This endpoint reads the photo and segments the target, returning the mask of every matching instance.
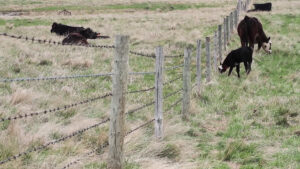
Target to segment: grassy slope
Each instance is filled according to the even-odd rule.
[[[299,90],[300,86],[299,81],[300,52],[299,37],[300,15],[284,14],[253,13],[253,15],[259,18],[263,23],[265,32],[270,35],[273,42],[273,52],[270,56],[261,51],[254,54],[253,70],[247,78],[243,72],[241,79],[237,79],[235,74],[230,77],[223,75],[217,78],[217,84],[206,86],[200,98],[197,102],[198,106],[195,108],[200,110],[200,114],[195,115],[192,119],[192,124],[196,124],[192,130],[200,131],[198,123],[212,129],[208,130],[199,137],[199,142],[198,146],[200,154],[198,160],[204,163],[208,161],[216,168],[228,168],[232,167],[249,168],[299,168],[300,156],[300,138],[293,133],[300,130],[299,103],[300,103]],[[239,41],[236,36],[230,46],[232,49],[239,45]]]
[[[274,15],[269,15],[254,13],[263,23],[267,34],[272,34],[273,44],[273,55],[266,55],[261,51],[255,53],[252,73],[246,78],[242,68],[242,79],[238,80],[234,74],[230,77],[223,75],[216,78],[212,84],[204,86],[201,96],[193,95],[192,114],[190,122],[182,123],[180,116],[180,106],[176,107],[173,112],[165,115],[165,138],[163,142],[156,143],[153,138],[153,128],[149,127],[135,133],[126,140],[126,168],[232,168],[236,167],[247,168],[296,168],[299,161],[299,138],[292,133],[299,130],[299,112],[297,105],[299,101],[299,62],[299,40],[297,34],[299,30],[299,15],[278,14]],[[103,53],[96,50],[79,50],[74,48],[52,47],[56,51],[46,52],[49,48],[12,41],[0,47],[5,55],[5,59],[9,64],[2,65],[1,76],[39,76],[42,71],[45,75],[99,72],[111,71],[110,54]],[[17,123],[4,123],[0,125],[1,135],[1,159],[26,149],[22,147],[36,146],[82,127],[86,126],[107,115],[105,112],[109,110],[109,99],[97,103],[44,117]],[[110,81],[106,77],[98,80],[83,80],[62,82],[40,83],[34,87],[29,84],[1,85],[1,94],[3,103],[0,108],[6,115],[39,110],[63,103],[69,103],[110,89]],[[106,138],[107,126],[89,132],[56,147],[47,149],[39,153],[34,153],[24,157],[16,163],[9,163],[5,168],[19,168],[24,165],[28,168],[57,168],[78,157],[83,153],[102,143]],[[99,22],[105,21],[107,25],[112,24],[113,32],[122,31],[133,27],[118,27],[124,23],[145,23],[132,26],[145,26],[146,31],[150,32],[148,27],[157,31],[151,20],[158,23],[159,19],[145,15],[146,19],[132,18],[123,20],[116,16],[89,18],[89,16],[75,18],[62,18],[61,21],[72,24],[84,24],[99,26]],[[1,30],[9,31],[8,25],[13,24],[14,34],[21,30],[25,34],[32,34],[32,28],[36,27],[41,28],[38,34],[44,37],[49,30],[46,26],[53,22],[53,18],[37,17],[30,18],[22,17],[0,19]],[[187,44],[195,41],[193,34],[188,35],[188,43],[185,36],[181,37],[177,35],[175,39],[170,35],[152,39],[134,35],[144,33],[134,29],[132,43],[139,49],[166,43],[175,44],[176,48]],[[212,32],[216,20],[200,20],[211,25],[192,25],[186,24],[180,25],[166,24],[158,28],[164,30],[157,35],[165,35],[169,28],[176,28],[175,32],[191,32],[196,28],[206,32],[201,37]],[[146,58],[132,57],[130,68],[134,71],[152,70],[154,64]],[[153,108],[144,111],[128,118],[128,128],[135,126],[152,117]],[[144,78],[138,77],[131,78],[129,89],[137,89],[153,85],[153,76],[145,76]],[[85,161],[78,167],[87,168],[105,168],[105,161],[98,163],[99,155]],[[129,97],[129,104],[139,105],[141,101],[145,103],[152,100],[154,96],[150,93],[144,96],[136,95]],[[27,89],[20,104],[12,104],[11,95],[22,95],[22,89]],[[171,88],[177,89],[182,84],[178,83],[166,88],[166,93],[171,92]],[[178,76],[179,71],[168,73],[167,79]],[[237,37],[234,37],[231,49],[239,45]],[[169,6],[165,7],[163,2],[160,9],[169,11],[174,9]],[[180,64],[179,60],[167,61],[167,65]],[[166,107],[179,96],[175,96],[166,102]],[[147,7],[138,5],[136,9],[148,11]],[[55,92],[61,88],[65,89],[63,93]],[[105,160],[106,152],[99,157]],[[48,61],[46,65],[40,64],[44,60]],[[172,12],[164,18],[172,17]],[[82,125],[78,125],[78,120],[82,120]],[[214,18],[221,18],[221,16],[210,16]],[[11,66],[19,68],[20,72]],[[180,17],[176,22],[181,23]],[[143,46],[144,41],[149,44]],[[100,114],[97,110],[104,110]],[[298,117],[291,117],[292,113]],[[112,5],[115,9],[118,5]],[[81,56],[83,51],[85,57]]]

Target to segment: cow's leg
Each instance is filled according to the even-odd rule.
[[[229,71],[228,75],[229,77],[233,69],[233,66],[231,66]]]
[[[236,71],[237,71],[238,78],[240,78],[240,66],[239,63],[236,67]]]

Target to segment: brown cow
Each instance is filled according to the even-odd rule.
[[[240,38],[242,48],[243,47],[248,46],[248,42],[251,48],[254,49],[254,44],[258,44],[258,49],[259,51],[262,46],[266,52],[270,54],[272,52],[271,47],[272,42],[271,41],[269,36],[268,39],[263,30],[263,29],[262,25],[258,19],[254,17],[251,17],[245,16],[245,18],[239,23],[237,31]]]

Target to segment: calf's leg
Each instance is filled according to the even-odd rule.
[[[233,67],[230,67],[230,69],[228,75],[229,77],[233,69]]]
[[[240,78],[240,66],[239,63],[236,67],[236,71],[237,71],[238,78]]]

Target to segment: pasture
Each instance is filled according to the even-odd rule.
[[[271,36],[273,53],[269,56],[263,51],[254,51],[252,69],[251,73],[246,77],[244,67],[241,67],[241,79],[236,78],[235,70],[230,77],[214,72],[210,84],[203,83],[200,96],[193,92],[191,106],[191,114],[188,121],[181,121],[181,104],[164,114],[165,137],[161,142],[155,142],[152,124],[125,137],[125,169],[151,169],[155,168],[168,169],[202,169],[212,168],[217,169],[238,168],[245,169],[272,168],[295,169],[300,168],[300,117],[299,113],[300,93],[300,37],[300,2],[296,0],[282,1],[274,0],[272,12],[255,12],[246,14],[258,18],[262,23],[267,36]],[[112,0],[92,1],[77,0],[73,1],[61,0],[44,1],[38,0],[1,0],[0,5],[0,32],[31,37],[60,41],[64,38],[50,33],[51,25],[54,22],[87,27],[113,38],[107,39],[88,40],[90,44],[101,45],[113,45],[115,34],[125,34],[130,36],[130,50],[153,54],[156,46],[163,44],[165,55],[181,55],[185,46],[192,45],[193,53],[192,65],[195,65],[195,55],[196,41],[212,35],[218,24],[223,22],[223,17],[229,14],[236,5],[236,0],[190,0],[184,1],[154,0],[150,2],[143,0]],[[56,76],[83,74],[90,74],[112,71],[114,51],[103,48],[90,48],[41,44],[0,36],[0,78]],[[0,122],[0,161],[32,147],[39,146],[97,122],[109,116],[111,100],[107,98],[102,100],[62,111],[20,120]],[[44,110],[79,101],[111,91],[111,79],[106,77],[49,81],[0,83],[0,118]],[[106,142],[108,137],[108,125],[104,125],[40,151],[31,153],[16,160],[0,166],[11,169],[60,168]],[[106,168],[107,148],[85,158],[72,167],[85,169]],[[155,60],[145,57],[130,55],[129,68],[131,72],[155,71]],[[154,107],[149,107],[126,118],[126,129],[131,129],[154,117]],[[128,90],[136,90],[154,86],[154,75],[130,76]],[[153,100],[154,96],[153,92],[131,94],[127,96],[128,110]],[[164,94],[167,94],[183,86],[180,80],[164,88]],[[235,32],[226,53],[240,46],[239,38]],[[181,69],[166,72],[165,82],[181,75]],[[183,58],[172,58],[165,61],[165,67],[182,64]],[[165,101],[166,108],[181,96],[178,94]],[[58,15],[57,12],[64,8],[72,12],[71,16]],[[202,60],[204,78],[205,64],[205,54],[203,49]],[[258,0],[254,3],[267,1]],[[191,71],[196,72],[194,66]]]

